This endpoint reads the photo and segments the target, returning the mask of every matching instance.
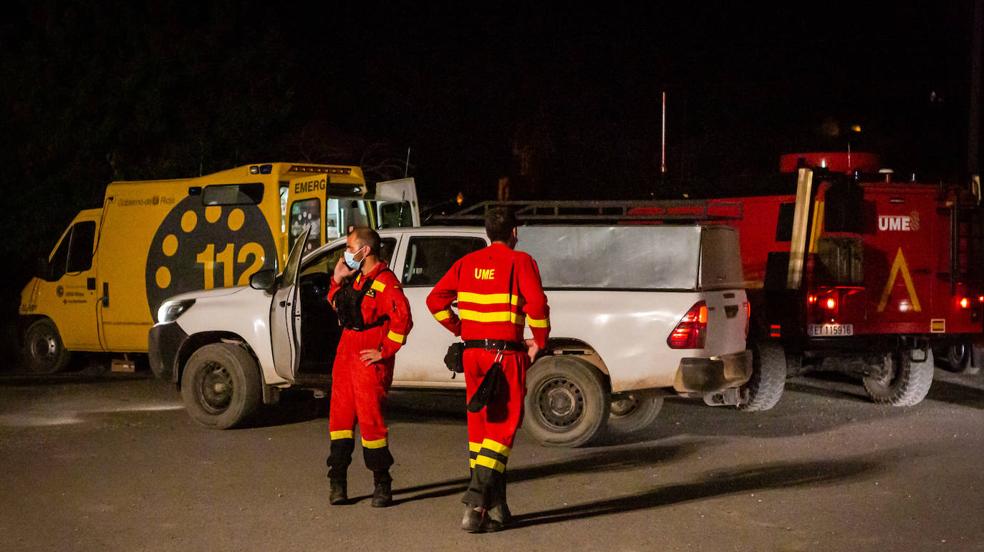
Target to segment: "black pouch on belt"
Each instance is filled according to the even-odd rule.
[[[463,373],[464,369],[463,364],[463,360],[464,342],[455,342],[450,345],[444,358],[444,362],[447,366],[448,370],[452,372],[452,379],[456,373]]]
[[[504,378],[501,362],[501,351],[499,356],[486,373],[481,383],[476,391],[470,399],[467,406],[468,411],[474,413],[478,412],[494,399],[498,392]]]

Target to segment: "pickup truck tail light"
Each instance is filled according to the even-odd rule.
[[[673,349],[702,349],[705,345],[707,330],[708,311],[705,301],[700,301],[692,306],[673,330],[667,339],[668,346]]]

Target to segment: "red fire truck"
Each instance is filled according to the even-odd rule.
[[[981,338],[984,301],[984,227],[979,190],[910,181],[892,182],[892,172],[881,168],[878,156],[866,153],[818,152],[781,156],[780,170],[796,183],[796,194],[713,199],[691,207],[655,205],[628,210],[631,215],[680,215],[694,209],[696,214],[740,229],[741,252],[752,305],[749,346],[755,353],[755,373],[746,388],[713,398],[712,403],[734,405],[747,410],[767,410],[779,401],[787,375],[806,370],[836,370],[860,377],[869,396],[876,402],[901,406],[916,405],[928,394],[934,373],[934,350],[949,357],[968,350]]]

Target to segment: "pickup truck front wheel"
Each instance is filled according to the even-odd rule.
[[[257,364],[248,352],[241,347],[225,343],[214,343],[200,348],[189,358],[182,375],[181,393],[188,413],[196,421],[203,426],[216,429],[225,429],[241,425],[257,410],[263,397]]]
[[[601,375],[592,364],[573,356],[552,356],[542,358],[531,367],[527,380],[527,395],[525,401],[526,414],[524,427],[537,441],[546,446],[575,447],[585,445],[602,434],[609,416],[610,398]]]

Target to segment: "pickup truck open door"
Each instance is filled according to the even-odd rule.
[[[300,363],[301,309],[298,281],[301,258],[311,227],[307,226],[301,233],[290,251],[286,265],[273,294],[270,313],[270,330],[275,371],[282,377],[293,383]]]

